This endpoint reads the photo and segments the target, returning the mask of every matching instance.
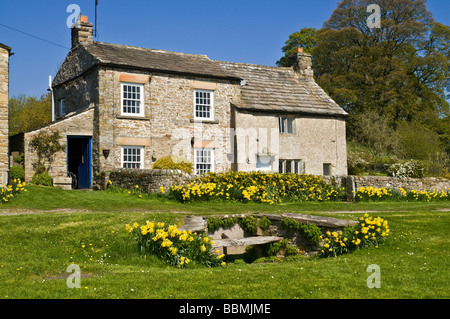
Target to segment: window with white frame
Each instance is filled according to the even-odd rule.
[[[126,168],[143,169],[144,167],[144,147],[142,146],[124,146],[122,147],[121,156],[121,164],[122,168]]]
[[[197,175],[206,174],[204,173],[214,172],[214,150],[212,149],[200,148],[196,148],[195,151],[195,172]]]
[[[214,92],[209,90],[195,90],[194,93],[195,94],[194,99],[195,108],[194,109],[194,119],[205,120],[213,120],[213,104]]]
[[[304,162],[300,159],[279,159],[279,173],[287,173],[304,174],[305,168]]]
[[[121,115],[140,116],[144,116],[144,88],[143,84],[127,83],[121,83]]]
[[[64,98],[59,100],[59,114],[60,116],[64,116],[66,113],[66,103]]]
[[[286,117],[279,117],[279,132],[282,134],[293,134],[294,132],[293,124],[294,118]]]

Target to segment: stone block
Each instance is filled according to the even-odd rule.
[[[59,176],[54,178],[53,179],[53,186],[64,190],[71,190],[72,188],[72,178],[70,177],[63,177]]]

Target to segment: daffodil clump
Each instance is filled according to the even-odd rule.
[[[375,218],[366,214],[360,218],[359,222],[356,226],[347,228],[343,231],[326,232],[326,236],[322,237],[323,241],[322,246],[319,252],[319,256],[323,257],[336,256],[353,251],[353,250],[371,246],[378,248],[379,245],[384,242],[385,238],[389,236],[390,230],[388,225],[388,221],[380,217]]]
[[[14,179],[12,183],[8,185],[1,188],[0,191],[0,201],[2,204],[7,203],[12,199],[18,195],[24,192],[27,192],[27,189],[25,188],[26,184],[27,183],[23,182],[19,179]]]
[[[125,228],[128,233],[131,233],[137,242],[140,252],[147,254],[154,255],[172,265],[179,268],[185,268],[190,262],[195,262],[209,267],[222,266],[227,265],[223,260],[224,254],[219,254],[220,250],[213,251],[214,243],[212,239],[204,235],[199,235],[193,231],[180,230],[174,225],[165,226],[165,223],[148,221],[144,224],[140,226],[137,222],[132,225],[127,224]]]
[[[272,174],[256,172],[230,172],[224,173],[210,173],[198,178],[194,181],[185,185],[173,185],[167,192],[168,197],[182,202],[203,201],[214,200],[240,202],[253,202],[271,204],[280,203],[284,201],[336,201],[341,199],[344,190],[325,183],[320,177],[311,175],[289,174],[280,174],[276,173]]]
[[[371,186],[369,187],[363,187],[359,188],[355,195],[355,201],[386,201],[390,200],[401,201],[409,201],[407,202],[418,201],[428,202],[435,201],[446,201],[450,200],[450,192],[440,191],[434,190],[430,191],[424,190],[419,191],[415,189],[408,191],[401,187],[399,191],[387,188],[376,188]]]
[[[414,190],[408,191],[402,188],[400,188],[401,195],[399,199],[402,200],[411,202],[414,201],[423,201],[427,202],[436,201],[450,201],[450,191],[447,192],[434,190],[430,191],[423,190],[423,191]]]

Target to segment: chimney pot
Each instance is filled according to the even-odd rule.
[[[303,53],[303,48],[299,47],[296,48],[296,53]]]

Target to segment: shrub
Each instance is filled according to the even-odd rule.
[[[224,266],[227,264],[222,261],[224,254],[218,255],[218,250],[214,253],[212,248],[214,243],[212,239],[204,235],[198,235],[187,230],[180,231],[175,225],[165,226],[165,224],[160,222],[156,223],[148,221],[141,227],[137,222],[132,225],[127,224],[125,228],[127,232],[131,233],[135,239],[141,253],[153,255],[173,266],[180,268],[185,268],[192,260],[207,267]]]
[[[396,163],[389,166],[388,172],[388,176],[399,177],[405,177],[420,178],[424,177],[426,169],[424,162],[417,160],[413,160],[400,163]]]
[[[32,184],[38,185],[49,186],[53,186],[53,178],[46,172],[41,172],[43,173],[38,173],[34,175],[31,181]]]
[[[211,217],[207,219],[207,224],[208,232],[212,233],[219,229],[220,228],[227,229],[231,228],[236,224],[238,223],[238,219],[234,217],[228,218]]]
[[[15,179],[24,180],[25,176],[25,172],[23,168],[18,166],[12,166],[10,169],[10,178]]]
[[[35,169],[36,173],[47,172],[55,159],[56,153],[66,150],[66,145],[60,143],[62,137],[59,131],[41,131],[33,137],[29,144],[32,149],[36,152],[37,156],[37,161],[33,165]]]
[[[192,174],[193,170],[193,165],[184,159],[184,158],[172,156],[168,156],[159,159],[154,163],[152,168],[155,169],[178,169],[186,173],[191,174]]]
[[[302,224],[299,222],[291,218],[283,218],[280,223],[281,227],[287,230],[294,231],[298,231],[309,241],[314,243],[319,244],[322,235],[322,231],[320,227],[316,225],[312,224]]]

